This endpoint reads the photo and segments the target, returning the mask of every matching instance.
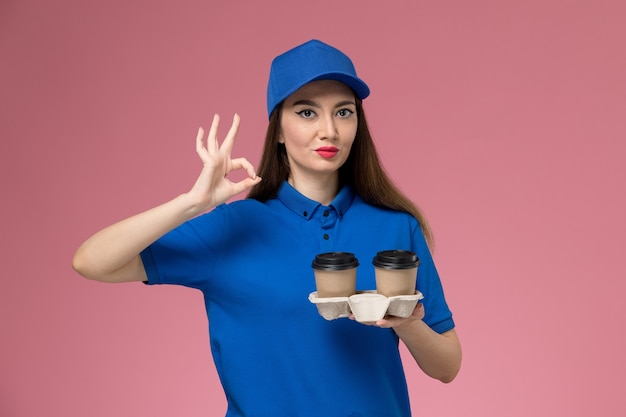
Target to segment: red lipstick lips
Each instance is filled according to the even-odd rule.
[[[324,158],[328,159],[333,157],[337,154],[338,150],[337,148],[330,146],[328,147],[321,147],[317,149],[316,150],[317,153]]]

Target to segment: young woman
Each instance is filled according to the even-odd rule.
[[[149,284],[179,284],[203,291],[209,323],[212,354],[228,401],[227,416],[410,416],[410,404],[397,341],[402,340],[421,369],[428,375],[444,382],[452,381],[460,369],[461,351],[454,324],[427,243],[432,237],[423,215],[389,180],[380,165],[367,125],[361,101],[370,94],[367,85],[357,77],[351,60],[339,50],[313,39],[273,59],[268,88],[269,125],[258,175],[247,159],[230,157],[239,124],[237,115],[220,147],[217,136],[219,117],[215,116],[205,143],[203,129],[198,130],[196,148],[204,167],[191,190],[162,205],[108,227],[88,239],[76,252],[72,266],[86,278],[109,282],[143,281]],[[416,287],[425,297],[409,318],[390,317],[368,324],[345,319],[325,321],[306,297],[316,289],[311,264],[316,254],[334,251],[353,252],[361,262],[356,276],[359,289],[375,289],[374,271],[370,261],[378,251],[400,248],[416,252],[421,262]],[[231,183],[226,175],[235,170],[245,170],[248,178]],[[223,205],[230,197],[250,189],[247,199]]]

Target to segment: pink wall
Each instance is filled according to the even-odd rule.
[[[81,280],[70,268],[70,258],[81,241],[101,227],[188,190],[200,168],[193,149],[197,126],[208,126],[214,111],[228,118],[237,110],[243,122],[235,152],[257,162],[266,121],[264,95],[270,57],[313,36],[334,44],[349,53],[374,92],[366,103],[371,126],[389,172],[429,215],[438,240],[435,254],[464,346],[464,366],[457,380],[448,386],[428,379],[409,360],[406,365],[415,415],[451,416],[624,416],[623,375],[626,370],[624,324],[626,131],[626,9],[624,1],[599,0],[327,2],[241,1],[121,2],[3,0],[0,4],[0,175],[2,195],[0,322],[0,415],[9,417],[70,416],[221,416],[226,405],[211,361],[201,294],[181,288],[148,288],[140,284],[108,285]]]

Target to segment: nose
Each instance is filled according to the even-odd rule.
[[[325,114],[319,118],[319,123],[318,128],[318,132],[320,139],[324,139],[333,140],[337,137],[337,127],[334,118],[332,114]]]

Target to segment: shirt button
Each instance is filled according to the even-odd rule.
[[[304,211],[303,214],[304,217],[307,217],[308,214],[307,211]]]
[[[323,212],[323,216],[326,217],[330,216],[329,215],[329,213],[327,210]]]
[[[328,234],[324,234],[323,237],[326,241],[327,240],[329,239],[329,235]]]

